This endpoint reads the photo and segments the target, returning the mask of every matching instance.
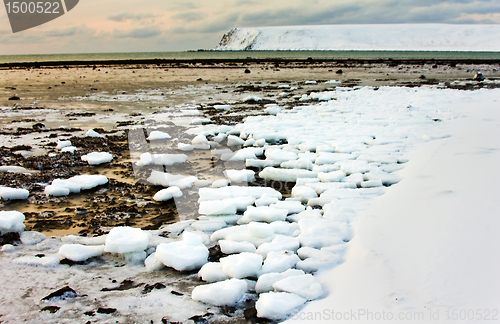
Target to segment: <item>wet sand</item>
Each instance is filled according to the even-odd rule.
[[[26,215],[26,230],[35,230],[50,235],[90,235],[106,233],[112,226],[123,225],[152,229],[180,220],[174,202],[155,202],[152,197],[161,187],[149,185],[137,179],[138,174],[134,173],[128,140],[129,129],[146,125],[164,125],[166,131],[181,142],[188,143],[194,136],[188,132],[186,127],[193,118],[208,118],[216,125],[233,125],[242,121],[246,116],[263,114],[264,104],[275,103],[286,108],[310,103],[297,100],[300,95],[331,89],[336,86],[324,83],[332,79],[341,81],[341,87],[371,86],[436,86],[467,90],[485,87],[498,87],[499,83],[484,83],[471,80],[477,72],[481,72],[490,80],[500,80],[500,67],[498,63],[436,62],[280,62],[243,62],[139,64],[106,64],[35,67],[23,66],[0,68],[0,77],[3,81],[0,90],[0,165],[15,165],[39,172],[23,173],[0,172],[1,185],[31,190],[28,201],[1,202],[1,210],[18,210]],[[108,184],[95,189],[61,198],[45,197],[43,187],[55,178],[67,178],[79,174],[105,174],[110,180]],[[187,153],[189,162],[181,167],[169,167],[168,172],[197,175],[199,179],[215,180],[224,176],[214,171],[220,160],[206,151],[182,152],[166,144],[157,148],[157,152]],[[113,154],[114,160],[110,163],[97,167],[87,165],[79,157],[90,152],[103,150]],[[79,149],[75,154],[58,152],[55,148],[57,140],[69,140]],[[191,204],[197,200],[196,191],[185,190],[185,204]],[[84,137],[85,132],[92,128],[105,135],[105,139]],[[210,108],[215,104],[231,104],[232,111],[221,111]],[[257,96],[263,99],[259,102],[243,101],[246,96]],[[200,116],[178,113],[183,109],[192,109]],[[279,186],[285,197],[289,190],[284,184],[273,184]],[[266,185],[261,178],[251,185]],[[191,218],[197,218],[197,208],[193,208]],[[7,100],[17,94],[21,100]],[[176,110],[171,107],[185,104]],[[307,85],[306,81],[318,81]]]

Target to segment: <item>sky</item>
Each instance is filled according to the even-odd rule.
[[[500,0],[270,0],[81,0],[75,8],[59,18],[40,26],[13,34],[4,8],[0,8],[0,54],[98,53],[105,52],[142,52],[179,51],[214,48],[226,32],[235,27],[249,27],[305,25],[340,24],[421,23],[484,24],[500,24]]]

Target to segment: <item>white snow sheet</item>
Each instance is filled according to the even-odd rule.
[[[379,50],[442,51],[500,51],[500,45],[497,41],[500,37],[500,26],[495,24],[476,25],[456,24],[365,24],[363,25],[331,25],[235,28],[225,34],[216,50]]]

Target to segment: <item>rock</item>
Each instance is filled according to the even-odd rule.
[[[15,95],[14,95],[8,98],[10,99],[7,100],[20,100],[20,98],[17,94]]]
[[[486,79],[482,73],[481,72],[477,72],[479,73],[476,73],[473,79],[473,80],[480,81],[484,81]]]
[[[66,286],[56,291],[51,293],[45,297],[41,299],[43,301],[57,299],[65,300],[66,299],[70,299],[78,297],[78,295],[73,289],[68,286]]]
[[[252,72],[248,69],[245,69],[245,73],[249,74],[250,73]]]
[[[343,74],[343,71],[340,69],[336,71],[336,74]]]

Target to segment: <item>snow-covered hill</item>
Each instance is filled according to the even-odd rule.
[[[500,24],[478,25],[432,24],[379,24],[375,25],[332,25],[310,26],[263,27],[255,28],[235,28],[225,34],[216,50],[403,50],[426,51],[500,51]]]

